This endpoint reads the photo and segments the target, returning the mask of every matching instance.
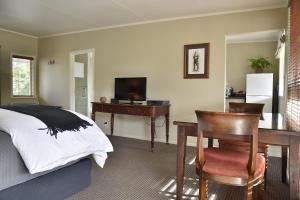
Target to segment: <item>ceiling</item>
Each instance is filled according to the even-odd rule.
[[[287,5],[287,0],[208,0],[117,0],[25,0],[0,0],[0,28],[39,37],[67,33],[92,29],[126,25],[138,23],[144,23],[152,21],[164,20],[192,16],[208,15],[214,13],[225,13],[269,8],[282,7]]]

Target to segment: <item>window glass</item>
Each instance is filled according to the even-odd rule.
[[[24,58],[16,56],[13,56],[12,61],[12,90],[13,96],[34,96],[33,87],[33,59],[24,57]]]

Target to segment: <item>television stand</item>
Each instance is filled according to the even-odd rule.
[[[169,120],[170,104],[162,105],[152,105],[130,104],[122,104],[108,103],[92,102],[92,112],[91,117],[95,122],[95,113],[98,112],[111,113],[111,135],[113,135],[114,129],[114,114],[123,114],[130,115],[143,116],[147,116],[151,118],[151,151],[153,151],[154,145],[154,136],[156,131],[155,128],[155,119],[160,116],[165,116],[166,122],[166,142],[168,145],[169,141]]]

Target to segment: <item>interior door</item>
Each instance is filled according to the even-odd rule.
[[[88,80],[87,76],[88,64],[88,54],[78,54],[80,55],[75,55],[74,69],[75,89],[75,111],[82,114],[87,116],[88,114],[88,109],[87,111],[88,105]]]

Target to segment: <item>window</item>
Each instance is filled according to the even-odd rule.
[[[16,55],[12,55],[12,96],[15,97],[33,97],[35,96],[34,87],[34,59],[33,57],[29,57]]]

